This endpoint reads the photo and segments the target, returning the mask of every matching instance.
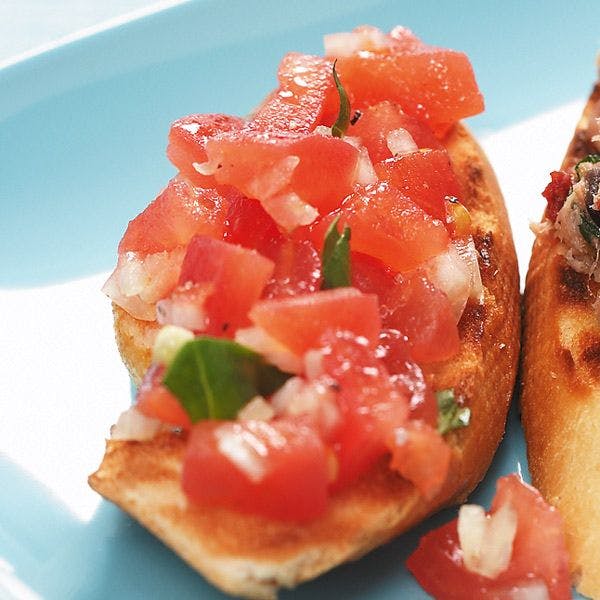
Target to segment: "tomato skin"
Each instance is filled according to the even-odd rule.
[[[180,172],[196,186],[205,187],[213,187],[214,181],[212,177],[202,175],[194,168],[193,163],[201,164],[207,161],[205,146],[208,139],[220,133],[239,130],[245,125],[246,121],[240,118],[223,114],[191,114],[175,121],[171,126],[169,133],[169,141],[167,149],[167,156],[173,165],[178,168]]]
[[[228,422],[202,421],[193,426],[184,459],[182,479],[183,488],[190,500],[203,507],[218,506],[279,520],[300,522],[311,520],[323,514],[327,505],[327,489],[328,477],[327,452],[318,434],[299,420],[280,419],[269,422],[255,421]],[[255,456],[263,476],[254,481],[219,449],[219,431],[234,431],[236,435],[249,437],[264,448],[265,457]]]
[[[387,134],[391,131],[401,128],[409,132],[419,148],[443,148],[442,144],[425,124],[403,112],[399,106],[388,101],[384,101],[374,106],[371,106],[364,111],[358,120],[348,131],[348,135],[356,136],[360,138],[363,145],[367,148],[371,160],[374,164],[392,157],[392,154],[387,145]]]
[[[146,416],[156,418],[166,423],[186,429],[191,428],[191,422],[189,416],[179,401],[162,383],[165,370],[164,365],[153,364],[145,374],[136,394],[136,406],[139,411]]]
[[[373,166],[380,180],[387,181],[402,193],[408,197],[431,216],[442,221],[446,221],[446,214],[445,197],[450,196],[460,198],[462,194],[461,188],[452,168],[447,152],[443,148],[411,153],[388,159]]]
[[[563,171],[553,171],[551,174],[551,180],[542,193],[547,202],[547,206],[545,214],[548,219],[554,222],[560,210],[564,204],[571,188],[572,183],[570,175]]]
[[[300,356],[310,349],[320,347],[323,334],[329,329],[337,331],[350,331],[359,336],[363,336],[374,345],[378,337],[381,324],[378,311],[377,296],[368,294],[363,294],[353,288],[337,288],[311,294],[282,299],[260,301],[253,306],[249,315],[254,324],[262,328],[270,335]]]
[[[127,252],[134,252],[144,255],[173,249],[179,246],[185,246],[194,235],[200,234],[216,238],[221,237],[230,199],[215,190],[195,187],[184,179],[177,177],[170,180],[167,186],[146,209],[130,222],[118,248],[120,254]]]
[[[459,545],[456,520],[426,534],[421,540],[418,548],[408,559],[406,565],[423,588],[438,600],[461,600],[467,597],[479,600],[505,597],[513,586],[517,587],[541,579],[547,587],[550,600],[564,600],[571,597],[568,563],[562,520],[558,512],[545,502],[537,490],[525,484],[514,474],[498,479],[497,492],[490,512],[494,513],[504,502],[510,501],[517,514],[517,530],[513,545],[513,552],[508,568],[494,579],[487,578],[468,571],[463,564],[462,551]]]
[[[202,236],[196,236],[189,244],[182,266],[179,279],[179,287],[186,287],[198,284],[212,284],[212,293],[203,302],[207,320],[206,332],[213,335],[232,337],[237,329],[249,324],[248,311],[260,296],[271,276],[274,268],[273,262],[254,251],[235,245]]]

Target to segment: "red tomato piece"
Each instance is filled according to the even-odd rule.
[[[388,182],[418,205],[431,216],[442,221],[446,220],[446,210],[445,201],[446,197],[461,197],[461,188],[452,168],[447,152],[442,149],[411,153],[388,159],[373,166],[380,179]]]
[[[310,294],[281,299],[260,301],[253,306],[249,314],[253,323],[263,329],[271,336],[300,356],[310,349],[320,347],[320,339],[327,330],[342,331],[349,331],[358,336],[363,336],[372,344],[377,341],[381,324],[378,309],[377,296],[370,294],[364,294],[353,288],[337,288],[331,290],[321,291]]]
[[[443,148],[442,144],[425,124],[403,112],[399,106],[388,101],[384,101],[365,110],[355,124],[347,131],[348,135],[360,137],[362,143],[367,149],[372,162],[377,163],[393,156],[387,144],[387,136],[389,132],[398,129],[403,129],[410,133],[419,148]]]
[[[336,215],[340,215],[340,230],[345,224],[351,227],[351,245],[353,250],[375,257],[395,271],[402,272],[414,269],[430,258],[445,251],[450,240],[443,223],[434,219],[395,188],[385,183],[363,186],[357,186],[354,193],[345,200],[340,209],[323,218],[312,229],[311,238],[322,245],[326,229]]]
[[[332,61],[321,57],[289,52],[281,61],[278,72],[279,88],[272,93],[253,114],[252,125],[262,130],[274,130],[306,133],[313,130],[323,119],[326,114],[331,112],[329,105],[333,97],[334,85],[332,73]]]
[[[546,585],[549,600],[563,600],[571,598],[568,562],[562,520],[557,510],[547,504],[538,491],[524,483],[514,474],[497,480],[497,493],[489,513],[494,513],[508,501],[517,514],[517,527],[512,549],[512,554],[508,568],[493,579],[476,574],[466,569],[457,533],[457,519],[422,537],[418,548],[408,559],[406,565],[423,588],[438,600],[461,600],[467,597],[475,600],[510,597],[510,592],[517,592],[522,588],[535,583]]]
[[[193,165],[205,163],[207,159],[205,147],[208,139],[220,133],[239,130],[245,125],[246,121],[237,117],[221,114],[193,114],[178,119],[171,125],[167,150],[167,156],[174,166],[178,168],[180,172],[194,184],[201,187],[214,187],[214,181],[213,177],[201,175]]]
[[[547,200],[546,217],[553,222],[555,221],[558,213],[564,204],[571,188],[572,183],[570,175],[563,171],[553,171],[551,174],[551,181],[546,187],[542,193],[543,197]]]
[[[343,420],[334,438],[334,448],[338,461],[338,476],[331,486],[332,491],[342,489],[356,480],[370,469],[389,452],[388,439],[394,428],[404,426],[408,417],[408,402],[406,397],[394,386],[384,365],[376,356],[373,348],[366,341],[346,332],[335,332],[331,330],[324,334],[322,341],[324,348],[322,366],[324,373],[336,382],[338,403]]]
[[[188,429],[192,426],[189,416],[177,398],[162,384],[165,368],[161,365],[154,364],[147,371],[137,391],[136,400],[136,406],[139,411],[146,416],[156,418],[168,424]]]
[[[218,238],[222,236],[229,200],[214,189],[205,189],[192,186],[187,180],[175,177],[154,201],[140,214],[130,222],[119,246],[119,253],[134,252],[142,255],[156,253],[186,245],[195,234]]]
[[[238,328],[249,324],[248,312],[253,304],[257,301],[273,272],[274,266],[273,262],[255,251],[221,241],[197,235],[189,244],[182,266],[179,281],[180,287],[190,287],[195,284],[211,284],[213,293],[204,299],[202,294],[207,323],[206,333],[231,337]]]
[[[184,491],[192,501],[202,506],[220,506],[269,518],[290,521],[305,521],[316,518],[325,511],[327,503],[328,465],[326,448],[315,430],[298,421],[280,419],[269,422],[258,421],[226,422],[202,421],[193,426],[184,461],[182,478]]]
[[[418,363],[429,363],[448,359],[459,351],[460,341],[458,330],[450,302],[445,294],[434,287],[420,270],[410,273],[396,276],[396,285],[384,299],[390,314],[383,320],[384,327],[398,330],[406,336],[411,348],[411,356]]]
[[[402,51],[391,54],[363,53],[339,58],[336,68],[345,87],[353,95],[353,109],[362,109],[386,100],[399,104],[405,112],[427,123],[434,129],[445,131],[449,125],[465,117],[479,113],[484,109],[483,99],[477,86],[471,64],[464,53],[428,46],[424,46],[414,51]]]
[[[432,499],[439,492],[447,477],[451,456],[451,450],[442,437],[434,428],[422,421],[411,420],[403,428],[395,430],[388,440],[388,444],[392,451],[392,457],[390,468],[397,471],[406,479],[412,482],[425,499]]]

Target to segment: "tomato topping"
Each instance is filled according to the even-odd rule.
[[[156,418],[166,423],[187,429],[192,425],[188,415],[177,398],[162,384],[162,380],[165,369],[163,365],[153,364],[145,374],[137,392],[136,399],[136,406],[139,411],[146,416]]]
[[[119,246],[119,253],[136,252],[144,255],[173,249],[187,244],[194,235],[203,235],[217,238],[222,236],[229,200],[213,189],[204,189],[192,186],[186,179],[174,178],[154,201],[140,214],[130,222]]]
[[[418,148],[444,148],[439,141],[425,124],[404,113],[398,105],[385,101],[366,109],[355,124],[347,131],[348,135],[360,137],[361,142],[367,149],[372,162],[377,163],[393,156],[388,146],[387,136],[392,131],[399,129],[404,129],[411,135]]]
[[[167,149],[167,156],[174,166],[178,168],[182,174],[197,186],[206,187],[213,187],[214,179],[201,174],[194,166],[204,163],[207,159],[205,147],[208,139],[220,133],[239,130],[245,125],[246,121],[237,117],[221,114],[192,114],[176,120],[171,126],[169,134],[169,143]]]
[[[328,464],[327,452],[318,434],[300,421],[279,419],[270,422],[256,421],[226,422],[202,421],[193,426],[184,461],[182,478],[184,491],[192,501],[202,506],[221,506],[270,518],[292,521],[304,521],[316,518],[324,512],[327,504]]]
[[[284,299],[261,301],[255,304],[249,314],[251,321],[298,355],[303,355],[308,349],[320,347],[320,339],[327,330],[342,331],[349,331],[358,336],[363,336],[373,344],[377,341],[381,324],[378,311],[377,296],[369,294],[364,294],[353,288],[338,288]]]
[[[445,203],[446,197],[461,197],[461,191],[459,183],[452,168],[447,152],[442,149],[419,151],[388,159],[373,166],[379,178],[388,182],[418,205],[431,216],[442,221],[446,220],[446,208]]]
[[[331,113],[334,87],[332,76],[332,67],[333,61],[317,56],[289,53],[281,61],[278,72],[279,87],[260,105],[253,115],[252,124],[262,130],[270,130],[289,131],[303,133],[312,131],[317,124],[322,121],[327,113]]]
[[[568,563],[562,520],[557,510],[547,504],[537,490],[525,484],[514,474],[498,479],[497,492],[489,514],[493,515],[508,505],[516,514],[516,530],[508,566],[493,578],[478,574],[465,567],[463,550],[460,546],[457,528],[458,519],[422,537],[418,549],[408,558],[407,567],[427,592],[439,600],[459,600],[466,597],[476,599],[509,597],[511,593],[533,586],[544,587],[550,600],[563,600],[571,597]]]
[[[260,296],[274,269],[273,262],[254,251],[235,245],[201,236],[196,236],[189,244],[182,266],[179,281],[180,288],[193,290],[195,284],[210,284],[212,293],[200,297],[206,317],[206,332],[214,335],[232,337],[238,328],[249,324],[248,311]]]
[[[564,204],[571,188],[572,183],[570,175],[563,171],[553,171],[551,174],[551,181],[546,187],[542,193],[543,197],[547,200],[546,217],[553,222],[555,221],[558,213]]]

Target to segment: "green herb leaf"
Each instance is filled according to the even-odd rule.
[[[330,225],[325,235],[324,245],[322,255],[322,259],[323,281],[320,289],[330,289],[340,287],[347,287],[351,285],[350,266],[350,243],[351,232],[349,227],[345,226],[341,235],[339,234],[337,226],[340,218],[339,215]]]
[[[589,154],[586,156],[575,165],[574,169],[576,173],[578,180],[581,178],[579,170],[580,165],[584,163],[596,163],[600,162],[600,154]]]
[[[448,389],[436,391],[436,396],[438,407],[438,432],[443,435],[452,430],[459,428],[465,427],[469,424],[470,418],[470,409],[467,407],[460,407],[455,398],[454,389]]]
[[[333,76],[340,100],[340,105],[338,117],[331,129],[333,136],[342,138],[349,126],[350,122],[350,103],[347,94],[340,81],[336,71],[336,60],[333,65]]]
[[[203,419],[234,419],[239,409],[256,395],[270,395],[291,376],[266,363],[260,355],[245,347],[230,340],[208,337],[199,337],[188,342],[180,349],[163,378],[163,383],[179,400],[193,422]]]
[[[586,241],[588,243],[592,243],[593,238],[600,238],[600,229],[588,215],[582,210],[580,210],[580,219],[579,230],[582,236]]]

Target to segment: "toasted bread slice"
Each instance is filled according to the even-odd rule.
[[[182,435],[166,434],[147,442],[109,440],[103,463],[89,479],[91,487],[135,517],[218,587],[230,593],[251,598],[274,598],[279,587],[292,587],[330,569],[344,561],[354,559],[405,530],[443,506],[462,501],[482,478],[501,439],[514,383],[519,349],[519,284],[515,252],[503,200],[493,172],[477,143],[462,125],[454,126],[445,142],[464,191],[463,201],[471,213],[485,291],[484,305],[469,305],[460,322],[461,346],[459,354],[451,360],[428,369],[426,375],[434,389],[453,387],[472,410],[470,426],[446,435],[454,451],[448,478],[438,496],[426,502],[413,486],[382,464],[356,484],[333,497],[325,515],[306,525],[277,522],[224,509],[199,510],[187,501],[179,484],[185,440]],[[134,378],[138,380],[150,361],[150,347],[155,326],[135,319],[115,307],[115,323],[119,348]]]
[[[552,229],[538,235],[534,245],[526,283],[525,298],[524,346],[522,372],[522,417],[526,438],[530,472],[534,483],[548,500],[558,508],[564,518],[572,571],[580,593],[600,599],[600,569],[597,564],[600,553],[600,396],[600,323],[592,305],[597,297],[597,285],[590,281],[588,276],[571,269],[561,251],[560,244]],[[563,162],[562,169],[569,170],[585,155],[600,151],[591,141],[594,117],[600,116],[600,85],[596,85],[583,113]]]

